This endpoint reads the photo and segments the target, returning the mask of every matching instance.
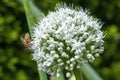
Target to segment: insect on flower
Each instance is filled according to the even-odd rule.
[[[22,42],[25,47],[25,50],[29,51],[30,49],[30,45],[29,44],[30,40],[30,36],[29,33],[26,33],[23,39],[22,37],[20,38]]]

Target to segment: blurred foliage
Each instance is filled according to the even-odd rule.
[[[32,59],[32,57],[30,53],[25,51],[23,46],[20,40],[20,37],[24,35],[28,31],[26,18],[24,10],[22,3],[22,0],[0,0],[0,80],[38,80],[39,76],[38,78],[37,66],[36,64]],[[84,9],[88,8],[92,15],[93,15],[98,18],[103,22],[104,22],[103,31],[105,31],[106,35],[105,40],[105,50],[103,54],[98,58],[96,60],[93,64],[91,64],[103,78],[105,80],[120,80],[120,34],[120,0],[74,0],[34,0],[34,1],[39,8],[47,15],[47,14],[50,10],[54,10],[56,3],[60,3],[61,1],[67,3],[67,4],[72,3],[77,6],[80,6],[84,8]]]

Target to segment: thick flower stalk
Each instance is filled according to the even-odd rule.
[[[36,62],[37,60],[39,70],[41,70],[48,73],[48,74],[53,75],[59,76],[62,70],[65,70],[66,72],[66,77],[70,77],[71,76],[71,72],[75,69],[80,68],[79,62],[85,61],[94,62],[95,58],[99,56],[99,54],[103,52],[104,48],[103,46],[104,40],[103,42],[104,34],[101,30],[100,30],[102,26],[101,22],[97,19],[89,15],[88,11],[85,11],[81,9],[75,10],[72,8],[71,8],[64,6],[60,6],[55,9],[57,10],[53,12],[49,12],[49,14],[40,21],[38,23],[34,28],[31,43],[31,47],[33,51],[33,58]]]

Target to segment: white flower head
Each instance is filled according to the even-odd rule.
[[[104,37],[104,33],[100,30],[102,26],[100,22],[95,18],[94,18],[88,14],[88,12],[83,10],[83,9],[74,10],[73,8],[65,7],[67,6],[63,6],[61,7],[57,7],[56,11],[52,12],[51,12],[45,17],[35,26],[34,31],[32,36],[31,47],[33,51],[33,58],[38,64],[38,68],[52,75],[59,74],[63,69],[69,72],[66,73],[66,74],[68,78],[71,74],[69,73],[75,68],[79,68],[78,61],[85,60],[89,61],[90,62],[94,62],[94,61],[96,57],[97,56],[104,51],[103,43],[104,43],[103,39]]]

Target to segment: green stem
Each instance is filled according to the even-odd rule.
[[[83,80],[82,74],[80,70],[75,68],[73,71],[75,76],[76,80]]]
[[[59,77],[52,77],[52,80],[65,80],[63,72],[62,71]]]
[[[39,74],[40,80],[49,80],[47,78],[47,74],[44,72],[40,70],[39,69]]]
[[[87,80],[103,80],[96,72],[87,62],[79,62],[80,66],[80,69],[83,74]]]

